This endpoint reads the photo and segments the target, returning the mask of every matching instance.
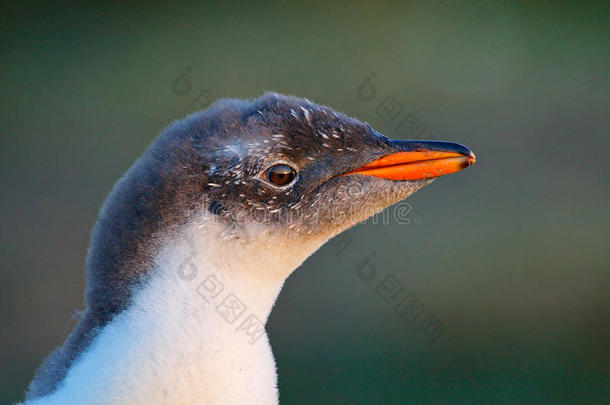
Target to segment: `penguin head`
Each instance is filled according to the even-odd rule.
[[[201,179],[200,201],[193,201],[195,207],[206,210],[218,221],[236,229],[249,225],[257,225],[258,230],[299,235],[333,235],[410,195],[440,175],[466,167],[474,161],[472,153],[461,145],[445,142],[393,141],[375,131],[368,125],[324,106],[314,104],[308,100],[270,93],[252,101],[220,100],[203,112],[194,114],[170,127],[165,135],[174,141],[179,164],[189,167],[188,177]],[[405,170],[408,165],[416,165],[431,160],[452,160],[451,164],[438,168],[433,167]],[[402,161],[390,161],[402,155]]]

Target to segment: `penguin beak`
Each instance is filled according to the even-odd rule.
[[[434,178],[459,171],[475,163],[476,159],[474,154],[466,147],[457,143],[434,141],[391,141],[391,148],[397,151],[381,157],[345,174],[360,174],[392,180],[417,180]]]

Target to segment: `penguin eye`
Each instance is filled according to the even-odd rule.
[[[285,186],[291,183],[295,178],[297,173],[293,168],[285,164],[278,164],[270,167],[266,172],[266,179],[272,184],[276,186]]]

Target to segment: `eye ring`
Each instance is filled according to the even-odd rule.
[[[279,163],[270,167],[265,171],[264,176],[267,182],[276,187],[285,187],[293,183],[295,178],[297,177],[297,173],[294,168],[284,163]]]

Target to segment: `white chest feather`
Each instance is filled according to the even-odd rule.
[[[117,315],[99,334],[73,365],[55,393],[31,403],[52,404],[82,403],[101,404],[273,404],[278,402],[276,368],[264,326],[284,280],[320,243],[304,248],[302,254],[283,257],[277,255],[270,261],[256,255],[262,247],[231,252],[239,246],[214,238],[204,237],[191,230],[190,236],[170,244],[161,253],[151,278],[135,295],[128,309]]]

